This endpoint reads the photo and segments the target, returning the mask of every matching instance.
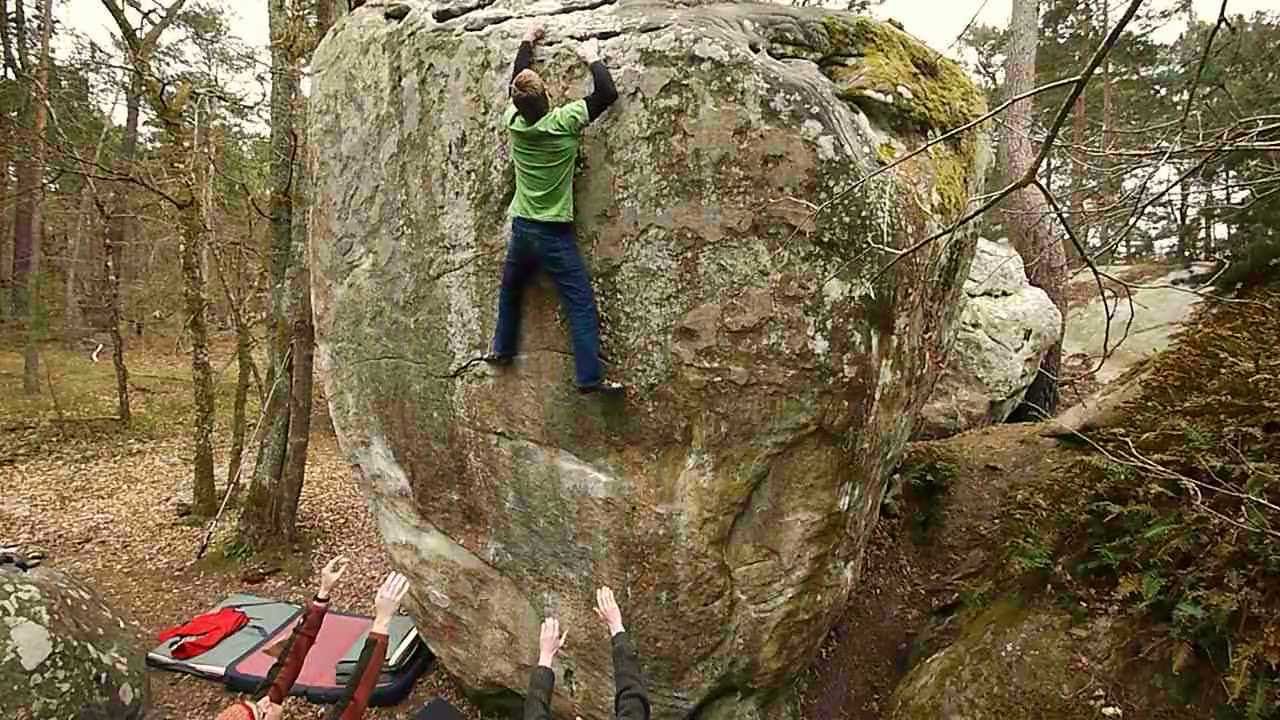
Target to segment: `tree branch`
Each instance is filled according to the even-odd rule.
[[[1127,10],[1099,47],[1084,70],[1072,82],[1072,91],[1060,106],[1055,120],[1047,134],[1038,156],[1022,177],[1008,184],[980,207],[962,218],[944,230],[934,234],[917,243],[898,255],[876,274],[872,282],[878,279],[904,259],[935,240],[953,233],[961,227],[987,212],[1013,193],[1029,186],[1035,181],[1039,169],[1047,159],[1055,141],[1070,114],[1075,103],[1103,61],[1118,41],[1124,29],[1132,19],[1144,0],[1132,0]]]
[[[16,0],[15,7],[15,25],[17,52],[20,67],[24,74],[29,73],[31,65],[27,49],[26,24],[24,5],[25,0]]]

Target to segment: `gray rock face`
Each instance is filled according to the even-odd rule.
[[[554,613],[571,632],[557,665],[556,714],[595,720],[611,716],[613,688],[607,638],[590,608],[595,586],[614,586],[643,657],[656,718],[684,718],[714,707],[718,717],[749,717],[812,657],[858,579],[863,541],[876,516],[885,472],[895,464],[952,329],[975,239],[963,236],[898,255],[959,215],[984,161],[975,137],[944,145],[872,178],[887,161],[984,112],[981,97],[960,69],[894,28],[862,18],[772,5],[500,0],[462,5],[414,3],[408,17],[392,23],[372,4],[344,19],[319,48],[309,114],[316,196],[311,218],[317,359],[341,447],[357,467],[394,563],[414,584],[407,604],[442,663],[476,693],[509,698],[526,688],[542,617]],[[578,239],[596,285],[610,374],[632,388],[625,402],[579,396],[572,387],[572,358],[549,283],[526,292],[520,357],[511,369],[453,371],[486,349],[492,334],[513,182],[501,119],[518,39],[537,20],[548,26],[535,66],[559,98],[581,97],[590,86],[573,39],[598,37],[622,99],[587,131],[577,185]]]
[[[144,657],[127,626],[97,595],[75,579],[44,566],[26,572],[0,565],[0,689],[0,718],[74,718],[78,720],[141,720],[147,707],[149,688],[143,662]]]
[[[1029,285],[1021,258],[1009,244],[982,239],[979,244],[964,287],[965,300],[958,333],[944,371],[923,410],[915,432],[917,438],[934,439],[1005,421],[1021,401],[1037,372],[1043,356],[1062,335],[1061,313],[1043,291]]]

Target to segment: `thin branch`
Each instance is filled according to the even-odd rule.
[[[1228,0],[1222,0],[1217,20],[1208,37],[1195,74],[1193,75],[1181,117],[1180,125],[1184,128],[1188,120],[1197,90],[1200,82],[1216,37],[1220,29],[1227,21],[1226,15]]]

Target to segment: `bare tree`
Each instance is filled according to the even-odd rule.
[[[240,525],[240,533],[249,545],[258,546],[273,537],[295,538],[297,510],[305,474],[312,410],[314,338],[310,300],[310,275],[305,209],[309,189],[306,185],[305,141],[299,141],[298,120],[305,114],[305,101],[298,89],[303,63],[345,7],[335,0],[322,0],[315,9],[314,23],[308,28],[305,16],[289,14],[286,0],[269,0],[268,10],[272,44],[271,141],[271,242],[269,272],[272,291],[272,327],[267,384],[274,387],[278,381],[283,392],[272,394],[258,451],[258,460]]]
[[[126,243],[127,229],[133,217],[131,206],[131,190],[129,182],[116,182],[113,187],[107,230],[103,237],[103,259],[107,284],[106,301],[109,334],[113,345],[113,359],[117,389],[118,413],[122,423],[127,426],[131,423],[131,408],[128,379],[128,371],[125,359],[126,345],[120,329],[122,318],[120,303],[121,277],[124,265],[123,249]],[[136,68],[138,62],[148,67],[162,35],[176,20],[184,2],[176,2],[167,9],[141,38],[134,34],[136,45],[127,45],[129,53],[136,59],[131,65],[133,69],[125,86],[126,114],[124,132],[115,170],[120,177],[127,178],[133,173],[138,143],[140,115],[144,83],[143,77]],[[112,14],[117,23],[127,22],[121,12]]]
[[[214,398],[206,319],[207,300],[205,296],[202,258],[207,229],[204,220],[204,200],[199,192],[195,169],[194,134],[183,116],[194,92],[191,83],[182,81],[172,90],[154,73],[153,58],[154,44],[147,44],[148,39],[158,42],[161,26],[157,23],[146,36],[139,36],[117,0],[101,0],[114,19],[128,51],[131,68],[142,90],[142,95],[162,128],[164,140],[160,155],[168,169],[173,173],[167,190],[154,189],[178,211],[179,251],[187,325],[191,341],[194,412],[193,424],[194,466],[194,512],[210,516],[218,509],[214,485],[212,441],[214,421]],[[161,22],[173,22],[187,0],[176,0],[165,8]]]
[[[12,164],[15,138],[9,111],[0,109],[0,322],[9,318],[10,308],[11,278],[13,263],[13,237],[10,222],[12,215],[9,211],[10,196],[10,168]],[[0,0],[0,18],[5,15],[4,0]],[[0,21],[0,28],[7,24]],[[0,72],[0,81],[4,73]]]
[[[52,26],[52,0],[46,0],[43,6],[41,29],[40,58],[34,73],[26,46],[25,30],[26,20],[23,0],[17,0],[14,13],[20,74],[31,76],[28,86],[32,90],[24,106],[23,116],[30,119],[29,131],[25,133],[30,155],[17,161],[17,193],[14,228],[12,288],[12,306],[15,317],[23,319],[24,337],[24,393],[35,394],[40,390],[39,362],[40,314],[38,291],[41,254],[45,146],[44,135],[47,128],[47,111],[49,64],[49,45]],[[10,60],[6,31],[6,64]]]

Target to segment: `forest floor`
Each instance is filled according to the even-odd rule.
[[[301,603],[312,595],[319,566],[338,553],[352,558],[334,601],[339,609],[370,614],[373,594],[390,567],[371,518],[326,421],[314,423],[305,486],[298,514],[304,542],[282,550],[278,561],[255,558],[247,564],[227,561],[216,544],[201,563],[194,562],[204,526],[178,516],[176,505],[180,486],[189,485],[191,450],[186,424],[191,405],[189,364],[168,340],[138,346],[128,355],[135,422],[127,432],[108,420],[115,410],[115,380],[109,356],[93,364],[88,353],[46,349],[39,395],[22,394],[22,357],[17,352],[0,352],[0,488],[0,544],[36,545],[47,553],[47,564],[83,578],[137,627],[140,642],[150,645],[157,632],[212,607],[217,601],[236,590]],[[155,720],[193,720],[212,717],[234,697],[216,683],[174,673],[149,670]],[[371,709],[366,717],[379,720],[408,718],[434,695],[445,696],[473,720],[480,717],[447,674],[436,668],[419,680],[411,697],[394,708]],[[216,461],[225,469],[235,364],[220,375],[217,389],[219,418]],[[320,718],[325,707],[290,699],[288,718]],[[223,368],[231,356],[226,348],[215,354],[215,369]],[[258,410],[249,408],[250,425]]]

